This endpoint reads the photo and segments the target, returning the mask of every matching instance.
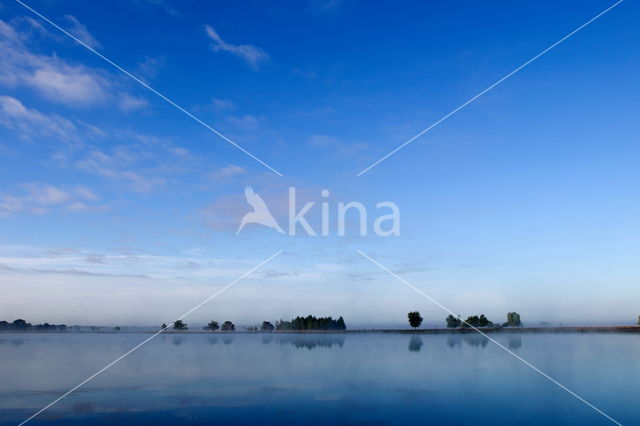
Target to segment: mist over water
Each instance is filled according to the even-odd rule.
[[[336,424],[404,424],[411,422],[442,424],[475,424],[480,420],[492,424],[607,424],[606,419],[484,338],[474,334],[425,335],[384,333],[324,334],[273,333],[251,334],[235,333],[161,335],[35,419],[32,424],[175,424],[248,424]],[[142,334],[4,334],[0,336],[0,424],[15,425],[144,339]],[[492,335],[499,341],[624,424],[638,424],[640,415],[634,408],[640,386],[640,360],[634,356],[640,349],[640,336],[626,334],[566,333]]]

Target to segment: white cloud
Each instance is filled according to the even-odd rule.
[[[68,120],[62,117],[55,115],[48,116],[34,109],[30,109],[24,106],[19,100],[9,96],[0,96],[0,124],[8,128],[17,130],[24,136],[31,138],[40,136],[49,138],[52,137],[64,141],[77,141],[76,126]]]
[[[350,158],[367,150],[368,145],[364,143],[345,143],[345,142],[330,136],[322,134],[314,134],[307,139],[307,144],[312,147],[316,148],[325,149],[333,153],[336,158]]]
[[[148,102],[145,98],[137,97],[133,96],[126,93],[121,93],[119,97],[119,105],[120,109],[126,112],[142,109],[146,108],[148,106]]]
[[[138,172],[134,172],[122,167],[137,161],[135,153],[119,151],[114,155],[110,155],[98,150],[94,150],[85,158],[76,162],[77,168],[85,172],[95,174],[116,181],[124,182],[128,186],[134,191],[140,193],[146,193],[150,192],[157,187],[162,186],[166,183],[164,179],[159,177],[150,177],[144,176]]]
[[[209,38],[213,40],[212,49],[215,51],[223,51],[228,52],[242,59],[249,64],[252,68],[257,69],[260,64],[268,60],[269,56],[267,52],[253,45],[237,45],[230,43],[224,41],[212,26],[204,25],[205,31]]]
[[[29,18],[15,18],[10,24],[0,19],[0,81],[0,85],[11,88],[26,87],[54,102],[76,107],[105,104],[115,102],[125,112],[145,107],[147,102],[143,99],[123,92],[123,77],[98,69],[90,68],[80,64],[71,64],[54,54],[48,55],[36,53],[33,47],[43,40],[57,42],[68,42],[68,37],[62,38],[49,32],[38,23]],[[74,16],[68,15],[64,18],[72,25],[70,32],[91,47],[96,48],[100,45],[81,23]],[[139,66],[140,74],[149,78],[156,74],[163,61],[163,58],[146,58]]]
[[[327,148],[337,144],[338,140],[334,138],[327,135],[319,134],[315,134],[310,136],[308,140],[309,145],[320,148]]]
[[[235,106],[233,102],[229,100],[212,98],[212,101],[215,113],[216,112],[222,112],[231,110],[235,109]]]
[[[236,165],[230,164],[217,171],[215,174],[216,177],[221,178],[225,178],[248,173],[247,170],[240,166]]]
[[[256,130],[259,126],[259,119],[252,115],[247,114],[242,116],[236,116],[230,115],[225,119],[233,128],[238,130],[247,132]]]
[[[139,62],[137,66],[137,70],[136,74],[140,77],[144,79],[151,79],[155,78],[158,74],[160,70],[165,64],[166,60],[163,56],[156,57],[152,57],[146,56],[143,61]]]
[[[68,31],[77,38],[84,43],[90,47],[94,49],[100,49],[101,45],[93,36],[88,30],[86,26],[78,21],[78,19],[72,15],[67,15],[63,18],[69,23]]]
[[[48,205],[59,204],[67,201],[72,197],[69,193],[53,186],[46,184],[25,184],[24,187],[28,190],[28,194],[27,198],[37,204]]]
[[[22,41],[19,35],[15,30],[15,29],[2,20],[0,20],[0,37],[7,40],[13,41],[14,43]]]
[[[46,141],[54,150],[51,159],[61,168],[72,166],[84,172],[100,176],[116,182],[121,182],[134,191],[140,193],[150,192],[156,188],[165,185],[166,181],[161,175],[175,175],[190,169],[185,165],[192,162],[193,158],[188,150],[161,138],[137,133],[112,131],[108,133],[87,123],[78,122],[78,126],[65,118],[55,115],[46,115],[37,110],[28,108],[19,100],[9,96],[0,96],[0,125],[19,132],[25,139]],[[0,211],[13,211],[20,208],[21,202],[12,195],[4,194]],[[115,140],[123,140],[123,144],[111,146],[107,153],[89,141],[95,139],[99,141],[109,135],[111,143]],[[75,194],[85,201],[95,201],[96,197],[86,190],[82,191],[78,190]],[[77,204],[70,208],[76,211],[94,209],[94,206],[85,206]],[[238,170],[230,169],[227,173],[238,173]],[[51,143],[55,141],[65,142],[65,144]],[[53,194],[53,190],[49,188],[49,195]]]
[[[11,194],[4,193],[0,193],[0,216],[7,216],[13,213],[25,212],[35,214],[44,214],[55,208],[61,208],[73,211],[84,211],[101,209],[104,206],[90,204],[98,200],[97,195],[87,188],[83,186],[65,186],[59,187],[44,183],[24,183],[18,185]]]
[[[1,20],[0,23],[0,84],[9,87],[27,86],[53,101],[69,105],[83,105],[101,103],[108,97],[108,93],[112,85],[109,80],[100,73],[80,65],[74,66],[69,65],[55,55],[51,56],[32,53],[24,42],[28,34],[20,34],[12,27]]]
[[[110,85],[107,81],[96,74],[92,74],[81,66],[73,67],[59,62],[56,64],[44,64],[30,73],[22,77],[25,84],[38,90],[50,99],[62,103],[71,105],[100,103],[104,101],[107,96],[105,89]]]

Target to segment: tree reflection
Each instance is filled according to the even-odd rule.
[[[344,335],[292,335],[277,336],[277,342],[281,345],[290,344],[297,348],[305,348],[310,350],[319,347],[325,347],[329,348],[335,345],[341,348],[343,346],[345,339]]]
[[[518,335],[514,335],[516,336],[509,336],[508,343],[509,348],[513,350],[519,349],[522,345],[522,340],[520,336]]]
[[[480,347],[485,348],[489,341],[487,337],[480,335],[463,335],[457,334],[448,336],[447,341],[447,345],[451,348],[457,347],[461,347],[463,341],[467,344],[474,347]]]
[[[417,336],[412,336],[409,342],[409,344],[408,348],[410,352],[418,352],[420,351],[422,346],[423,346],[423,341],[421,337]]]

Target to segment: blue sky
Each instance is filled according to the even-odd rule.
[[[26,3],[285,175],[279,177],[18,4],[5,0],[0,5],[0,278],[4,294],[0,302],[2,317],[73,323],[150,324],[169,321],[280,249],[284,254],[192,316],[194,322],[215,318],[246,324],[306,313],[344,315],[348,323],[367,325],[403,323],[407,310],[419,309],[428,322],[441,323],[446,314],[357,254],[356,248],[366,252],[461,315],[484,313],[496,320],[516,309],[525,321],[600,322],[629,323],[637,316],[638,200],[638,61],[638,5],[623,3],[437,127],[363,175],[358,172],[611,5],[607,2],[404,2],[399,4],[350,1],[220,2],[137,0],[116,2],[36,1]],[[320,190],[329,188],[332,213],[338,201],[362,201],[375,219],[375,202],[392,201],[402,210],[400,237],[359,237],[350,225],[346,237],[288,237],[255,225],[234,236],[241,216],[249,210],[241,192],[248,184],[264,197],[278,220],[285,224],[287,187],[296,186],[300,200],[320,202]]]

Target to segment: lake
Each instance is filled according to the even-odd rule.
[[[305,334],[274,333],[270,334],[216,333],[208,334],[162,334],[30,422],[35,425],[136,424],[168,425],[179,424],[321,424],[376,425],[390,424],[507,425],[575,424],[604,425],[613,423],[478,334],[450,334],[426,335],[390,333]],[[610,333],[514,334],[494,334],[496,339],[623,424],[640,424],[640,335]],[[0,334],[0,424],[16,425],[148,336],[143,334]]]

